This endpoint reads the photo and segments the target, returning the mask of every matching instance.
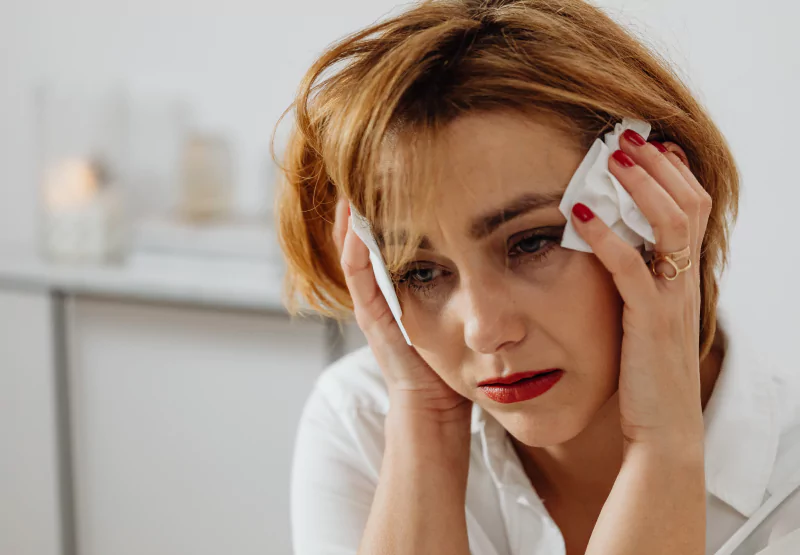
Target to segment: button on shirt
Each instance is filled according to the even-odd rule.
[[[722,314],[718,325],[724,340],[724,356],[721,371],[704,413],[706,432],[705,458],[707,497],[707,555],[800,555],[800,388],[797,373],[773,366],[746,348],[747,338],[737,333]],[[379,366],[367,346],[337,361],[320,376],[305,406],[297,435],[291,484],[291,512],[293,543],[296,555],[356,555],[378,482],[385,443],[384,422],[389,406],[388,393]],[[472,434],[465,510],[471,555],[556,555],[566,553],[563,537],[527,478],[505,429],[488,413],[473,405]]]

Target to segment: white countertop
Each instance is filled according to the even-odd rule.
[[[187,303],[219,307],[242,308],[286,313],[282,300],[283,282],[283,268],[265,260],[238,258],[219,258],[215,259],[179,257],[168,255],[136,255],[119,264],[113,265],[85,264],[59,264],[46,261],[28,248],[0,245],[0,287],[14,286],[28,288],[38,288],[66,293],[108,296],[153,301]]]

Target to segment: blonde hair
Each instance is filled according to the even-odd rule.
[[[289,310],[297,310],[298,300],[331,317],[353,310],[331,234],[337,199],[346,197],[377,226],[391,228],[402,217],[399,206],[425,206],[423,199],[431,183],[419,177],[432,170],[430,158],[416,156],[430,148],[438,131],[462,114],[503,110],[548,117],[587,147],[624,116],[647,120],[654,128],[649,138],[679,143],[685,150],[691,170],[714,200],[703,245],[700,264],[702,302],[700,344],[701,359],[709,352],[715,335],[718,286],[716,274],[726,263],[730,229],[738,208],[739,175],[732,155],[722,134],[667,61],[650,51],[638,39],[596,7],[580,0],[429,0],[341,40],[324,52],[306,73],[293,104],[295,120],[282,167],[284,175],[277,200],[279,238],[288,263],[287,290]],[[394,157],[394,171],[386,172],[386,150]],[[401,179],[403,186],[387,186]]]

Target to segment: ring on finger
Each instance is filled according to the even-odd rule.
[[[648,264],[652,272],[655,277],[662,277],[669,281],[673,281],[682,273],[690,269],[692,265],[690,245],[681,250],[669,253],[664,253],[656,252]],[[658,262],[666,262],[674,268],[675,273],[671,275],[656,270]],[[678,262],[684,259],[689,259],[683,267],[679,267]]]

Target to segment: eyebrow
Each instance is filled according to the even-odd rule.
[[[563,190],[546,193],[526,193],[512,200],[505,205],[475,218],[468,227],[469,236],[473,239],[480,240],[490,235],[504,224],[527,213],[560,204],[563,194]],[[407,233],[403,231],[390,234],[380,232],[376,234],[376,239],[381,248],[389,245],[402,244],[406,241]],[[432,244],[427,236],[422,236],[417,246],[420,250],[432,250]]]
[[[514,199],[502,207],[476,218],[469,227],[469,236],[475,240],[482,239],[490,235],[502,225],[529,212],[559,204],[563,195],[563,190],[546,193],[526,193]]]

